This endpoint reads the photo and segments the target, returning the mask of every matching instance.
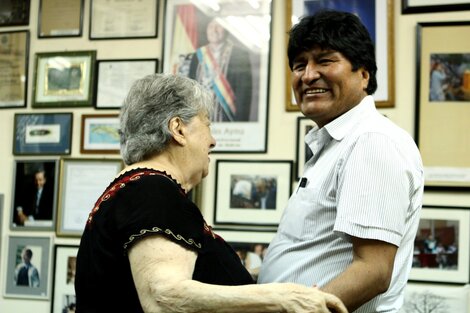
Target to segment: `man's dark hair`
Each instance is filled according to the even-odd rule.
[[[375,57],[375,46],[367,30],[358,17],[352,13],[328,10],[323,10],[311,16],[304,16],[289,32],[288,53],[289,65],[292,71],[294,59],[301,53],[309,50],[317,46],[323,49],[331,49],[340,52],[351,62],[353,72],[363,67],[368,71],[370,76],[367,89],[366,90],[369,95],[373,94],[377,88],[377,81],[376,77],[377,67]]]

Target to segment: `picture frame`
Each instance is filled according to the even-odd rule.
[[[109,60],[97,60],[97,67],[96,91],[95,108],[97,109],[120,109],[127,94],[131,86],[136,80],[148,75],[157,73],[159,66],[159,60],[154,58],[155,59],[131,59]]]
[[[250,160],[216,160],[216,166],[214,212],[214,221],[215,225],[250,225],[276,227],[278,226],[282,213],[291,193],[292,187],[292,172],[293,162],[290,160],[268,160],[264,161]]]
[[[30,0],[2,0],[0,4],[0,27],[11,26],[25,26],[29,25],[30,9]]]
[[[93,99],[94,76],[96,57],[96,50],[89,50],[87,51],[74,51],[52,52],[36,53],[35,58],[35,74],[33,88],[33,95],[32,108],[61,107],[91,107]]]
[[[101,159],[79,158],[61,158],[60,172],[58,210],[58,216],[56,230],[57,236],[68,237],[80,237],[83,232],[89,214],[93,208],[95,202],[122,169],[123,165],[122,160],[118,159]]]
[[[77,245],[64,245],[60,244],[54,246],[54,254],[52,290],[51,313],[55,313],[70,312],[66,310],[72,310],[73,313],[76,304],[76,299],[74,286],[76,266],[76,259],[79,246]]]
[[[70,155],[71,150],[73,113],[15,113],[14,118],[14,128],[13,155]]]
[[[14,160],[14,171],[12,201],[10,229],[24,231],[29,230],[42,231],[53,231],[55,227],[57,202],[57,198],[59,163],[59,159],[19,160]]]
[[[38,38],[53,38],[76,37],[82,37],[84,4],[84,0],[40,0],[39,7],[38,30]]]
[[[429,1],[423,0],[402,0],[402,9],[401,13],[404,14],[429,13],[455,11],[470,10],[470,3],[465,0],[434,0],[430,3]]]
[[[90,15],[89,40],[112,39],[130,39],[157,38],[158,34],[158,12],[160,5],[160,0],[129,0],[125,1],[113,0],[91,0],[90,7]]]
[[[49,300],[49,273],[50,251],[51,237],[46,237],[8,236],[8,248],[6,282],[4,293],[4,298],[24,298],[45,300]],[[24,259],[24,253],[34,267],[23,275],[20,266]]]
[[[239,0],[220,2],[212,8],[206,0],[178,0],[166,2],[165,13],[163,51],[163,72],[183,75],[200,81],[213,93],[217,108],[211,118],[212,133],[217,142],[214,152],[221,153],[248,152],[253,153],[265,153],[267,148],[269,72],[271,21],[271,0],[259,0],[257,9],[247,1]],[[224,52],[216,59],[210,48],[214,45],[222,45]],[[216,39],[212,34],[219,31],[223,35]]]
[[[470,114],[470,71],[462,71],[463,66],[470,66],[470,42],[460,39],[470,37],[470,22],[453,22],[417,23],[417,35],[415,114],[415,139],[420,150],[424,165],[425,183],[425,189],[470,190],[470,159],[466,156],[470,155],[470,141],[467,135],[470,130],[466,117]],[[446,127],[436,127],[437,123],[441,123],[446,120]]]
[[[376,61],[378,69],[376,74],[378,86],[377,91],[373,94],[375,102],[377,108],[389,108],[394,107],[394,90],[395,86],[394,69],[394,0],[370,0],[355,2],[345,2],[341,0],[310,1],[308,12],[304,6],[307,0],[288,0],[286,3],[286,48],[288,40],[288,32],[292,26],[292,20],[297,21],[299,17],[309,14],[321,9],[336,9],[355,13],[362,19],[376,45]],[[291,71],[286,57],[285,69],[286,67],[286,111],[299,111],[300,109],[295,100],[291,85]],[[374,12],[370,12],[370,8],[375,8]]]
[[[4,205],[4,194],[2,193],[0,193],[0,216],[4,216],[3,213],[4,213],[3,209]],[[3,249],[3,245],[2,244],[3,240],[0,240],[0,260],[3,259],[2,253]],[[0,234],[3,234],[2,229],[2,223],[0,223]],[[0,263],[1,265],[1,261]]]
[[[440,283],[446,283],[465,284],[470,281],[470,262],[469,251],[470,245],[468,241],[470,234],[470,208],[433,206],[423,206],[417,233],[415,239],[415,250],[413,256],[412,268],[409,277],[409,281],[418,281]]]
[[[16,31],[0,32],[0,58],[2,61],[0,64],[0,108],[15,108],[26,107],[27,99],[28,73],[29,48],[30,38],[30,32],[27,30]]]
[[[81,139],[80,152],[83,154],[119,154],[120,150],[119,119],[119,114],[83,114],[81,122]]]
[[[316,125],[311,119],[300,115],[297,119],[297,128],[296,157],[296,179],[300,180],[304,170],[304,165],[312,155],[312,153],[310,149],[305,142],[305,137],[308,132]]]

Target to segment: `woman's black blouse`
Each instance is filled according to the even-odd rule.
[[[98,200],[89,216],[81,241],[77,258],[75,286],[78,313],[101,312],[142,312],[136,289],[133,281],[127,252],[132,245],[144,236],[160,235],[198,253],[193,279],[205,283],[223,285],[237,285],[253,283],[251,276],[243,266],[237,254],[221,237],[217,236],[205,222],[198,208],[187,196],[179,184],[164,172],[147,169],[134,169],[115,179]]]

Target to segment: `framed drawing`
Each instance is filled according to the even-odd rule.
[[[257,7],[244,0],[226,1],[211,5],[208,1],[198,0],[167,1],[165,11],[163,71],[180,74],[197,80],[207,87],[213,94],[217,104],[217,108],[212,117],[212,132],[217,142],[214,152],[244,152],[261,153],[266,151],[267,133],[270,43],[271,21],[271,0],[257,1]],[[215,50],[222,51],[215,54]]]
[[[121,106],[131,86],[136,80],[148,75],[157,73],[159,64],[158,63],[158,59],[129,59],[127,60],[97,60],[97,67],[96,94],[95,107],[98,109],[119,109]]]
[[[125,1],[115,0],[91,0],[90,7],[90,29],[89,36],[90,40],[103,39],[146,38],[156,38],[158,33],[158,16],[159,0],[129,0]]]
[[[312,153],[310,149],[305,142],[305,137],[308,132],[316,125],[312,120],[308,118],[300,115],[297,119],[297,133],[296,156],[296,179],[299,180],[303,173],[304,165],[312,155]]]
[[[30,7],[30,0],[2,0],[0,3],[0,27],[9,26],[25,26],[29,25]]]
[[[83,114],[81,124],[81,139],[80,152],[83,154],[119,154],[120,145],[119,124],[119,119],[118,114]]]
[[[26,107],[28,74],[29,44],[30,35],[29,31],[12,31],[10,32],[0,32],[0,108],[11,108]]]
[[[50,249],[51,237],[31,237],[9,236],[8,247],[6,282],[4,297],[40,299],[48,300],[49,296],[49,271]]]
[[[461,39],[470,37],[470,22],[446,22],[442,23],[417,23],[417,52],[416,59],[417,69],[415,111],[415,140],[418,144],[422,157],[425,169],[425,188],[470,189],[470,137],[466,134],[470,133],[470,125],[467,118],[470,114],[470,41]],[[447,127],[435,127],[444,122]]]
[[[394,107],[394,28],[393,24],[394,0],[374,0],[352,1],[333,0],[319,1],[295,0],[288,0],[286,3],[286,34],[292,26],[296,24],[301,16],[312,15],[316,12],[323,9],[333,9],[350,12],[357,14],[367,28],[376,46],[376,61],[378,69],[376,74],[378,85],[377,91],[373,95],[376,102],[376,106],[380,108],[390,107]],[[300,110],[296,102],[292,91],[291,82],[291,71],[288,64],[288,60],[286,58],[286,111],[296,111]],[[288,34],[286,40],[286,47],[288,40]]]
[[[94,79],[94,71],[96,56],[96,51],[70,51],[68,52],[59,52],[37,53],[35,61],[35,80],[33,86],[33,100],[32,105],[34,108],[55,107],[92,107]]]
[[[292,187],[292,161],[280,160],[257,161],[245,160],[216,160],[215,201],[214,216],[215,224],[227,224],[269,226],[277,227],[285,205],[290,195]]]
[[[78,246],[68,245],[54,245],[54,252],[53,275],[52,291],[51,312],[52,313],[75,312],[76,301],[74,285],[76,266],[76,259],[78,251]]]
[[[402,0],[402,14],[428,13],[431,12],[457,11],[466,10],[470,10],[470,3],[466,0],[434,0],[431,2],[428,0]]]
[[[409,280],[416,281],[427,281],[447,283],[458,283],[465,284],[470,282],[470,264],[469,257],[470,246],[468,239],[470,236],[470,208],[423,206],[421,216],[415,241],[415,248]]]
[[[40,0],[39,8],[38,31],[38,38],[74,37],[79,37],[82,35],[84,0]]]
[[[54,230],[56,210],[57,182],[59,167],[59,160],[44,160],[15,160],[12,202],[11,219],[11,230]]]
[[[71,153],[72,115],[72,113],[42,113],[44,114],[15,113],[14,129],[13,152],[14,155],[67,155]]]
[[[85,226],[88,216],[92,209],[95,202],[124,166],[120,159],[92,159],[70,158],[61,159],[58,210],[58,220],[56,230],[58,236],[80,237]]]

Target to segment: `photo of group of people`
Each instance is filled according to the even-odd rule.
[[[235,209],[243,208],[260,209],[276,209],[277,185],[277,181],[276,177],[256,175],[231,175],[231,183],[230,208]]]
[[[232,242],[230,244],[240,258],[242,263],[251,275],[256,282],[258,276],[261,265],[264,257],[267,251],[268,243],[248,243]]]
[[[464,54],[431,54],[430,61],[430,82],[429,101],[434,102],[441,101],[470,101],[470,56],[469,52]]]

